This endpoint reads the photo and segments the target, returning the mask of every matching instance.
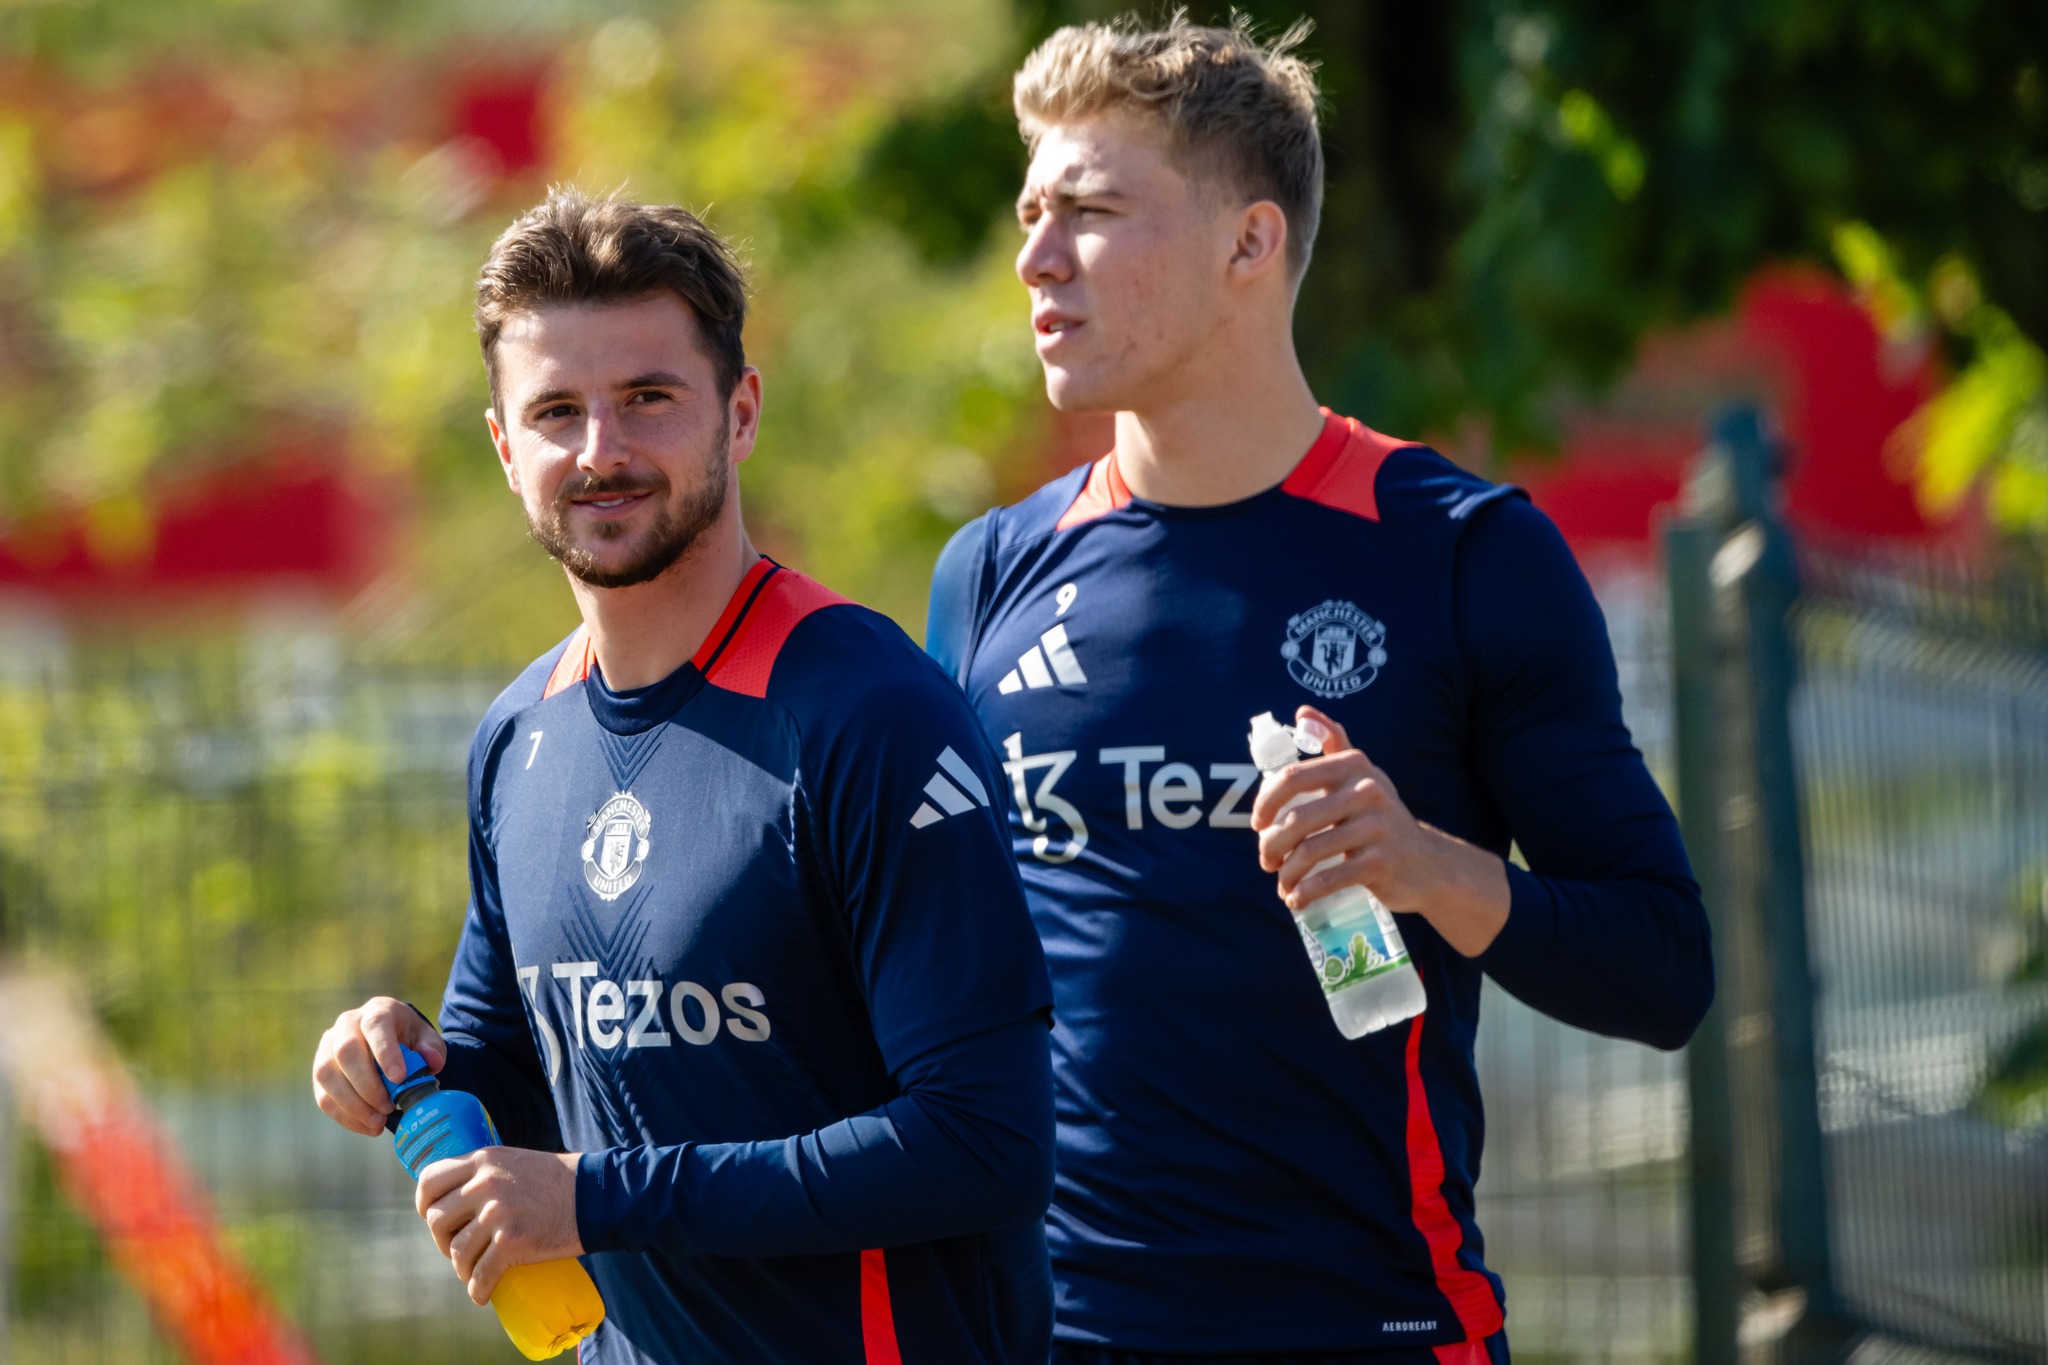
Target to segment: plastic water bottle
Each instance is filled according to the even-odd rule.
[[[514,1267],[503,1273],[489,1300],[515,1347],[530,1360],[542,1360],[556,1356],[596,1330],[605,1316],[604,1304],[593,1282],[578,1260],[568,1259]],[[485,1146],[503,1145],[482,1103],[468,1093],[442,1089],[420,1054],[402,1047],[408,1076],[400,1083],[386,1085],[401,1116],[394,1135],[394,1153],[415,1181],[423,1169],[437,1161],[458,1157]]]
[[[1364,886],[1349,886],[1319,898],[1295,914],[1297,925],[1333,1016],[1343,1037],[1355,1039],[1423,1013],[1427,997],[1391,912]],[[1262,786],[1299,757],[1303,749],[1319,753],[1321,745],[1278,723],[1269,711],[1253,718],[1249,738],[1251,757],[1264,776]],[[1283,812],[1323,794],[1312,791],[1289,801]],[[1317,863],[1315,871],[1342,862],[1341,854]]]

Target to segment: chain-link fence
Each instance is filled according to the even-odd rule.
[[[1686,1252],[1687,1093],[1683,1057],[1570,1029],[1516,1001],[1488,981],[1483,998],[1477,1055],[1486,1106],[1487,1140],[1477,1202],[1489,1263],[1503,1278],[1508,1296],[1510,1338],[1518,1361],[1654,1362],[1682,1360],[1690,1351],[1691,1294]],[[1620,560],[1587,566],[1607,620],[1622,686],[1625,719],[1652,772],[1668,785],[1672,769],[1670,644],[1663,582],[1644,565]]]
[[[1478,1046],[1490,1130],[1479,1201],[1490,1261],[1506,1279],[1517,1358],[1578,1361],[1891,1359],[2048,1360],[2048,596],[2034,580],[1987,580],[1950,562],[1795,549],[1774,516],[1772,450],[1752,419],[1735,417],[1705,458],[1672,549],[1671,585],[1626,572],[1595,576],[1618,656],[1630,725],[1653,768],[1688,812],[1687,837],[1717,918],[1720,1002],[1688,1056],[1672,1057],[1567,1030],[1489,988]]]
[[[1720,998],[1689,1058],[1693,1245],[1699,1361],[1826,1361],[1884,1340],[1983,1359],[2048,1359],[2048,905],[2048,603],[2036,582],[1991,582],[1951,564],[1795,548],[1776,511],[1777,452],[1752,415],[1732,414],[1705,458],[1670,546],[1679,773],[1687,836],[1716,924]]]
[[[304,1076],[311,1042],[339,1010],[384,990],[436,1001],[466,902],[462,772],[469,734],[498,680],[343,670],[320,651],[234,647],[145,659],[85,654],[69,675],[22,679],[0,687],[0,924],[15,962],[76,978],[221,1218],[227,1240],[312,1338],[324,1363],[517,1359],[488,1313],[473,1309],[411,1212],[410,1185],[385,1144],[346,1135],[313,1109]],[[108,1365],[179,1358],[154,1332],[139,1297],[114,1273],[98,1235],[60,1195],[41,1145],[18,1140],[8,1207],[9,1280],[4,1359]]]
[[[1792,622],[1805,673],[1796,708],[1809,836],[1810,910],[1819,988],[1820,1114],[1832,1187],[1834,1254],[1839,1292],[1856,1317],[1905,1336],[2019,1360],[2048,1359],[2048,858],[2048,633],[2039,595],[1925,565],[1882,568],[1808,554],[1803,600]]]

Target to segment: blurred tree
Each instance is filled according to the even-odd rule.
[[[1719,5],[1670,0],[1618,7],[1591,0],[1469,0],[1437,6],[1374,0],[1213,0],[1188,6],[1200,22],[1243,12],[1269,33],[1305,13],[1318,23],[1305,54],[1322,63],[1329,176],[1323,231],[1298,318],[1302,351],[1319,393],[1394,430],[1453,432],[1467,458],[1552,440],[1558,399],[1605,385],[1627,365],[1643,332],[1721,311],[1759,264],[1795,257],[1834,264],[1867,295],[1900,349],[1939,347],[1957,380],[1903,436],[1916,444],[1926,500],[1950,503],[1988,472],[1994,511],[2009,524],[2048,528],[2048,401],[2041,347],[2048,338],[2048,8],[2029,0],[1855,0]],[[1027,31],[1129,9],[1103,0],[1056,0],[1030,8]],[[990,193],[986,212],[1000,217],[1010,196]]]
[[[770,377],[767,439],[745,482],[766,543],[907,620],[917,619],[925,564],[950,523],[1036,477],[1040,405],[1002,224],[1023,162],[1005,106],[1014,60],[1056,23],[1115,12],[1104,0],[929,1],[883,8],[858,0],[603,6],[556,0],[507,17],[479,3],[419,8],[349,0],[275,10],[236,0],[82,0],[0,10],[0,521],[60,502],[89,507],[96,545],[116,559],[149,537],[153,490],[193,465],[234,461],[309,431],[362,477],[417,490],[411,575],[359,603],[367,641],[402,657],[507,659],[541,648],[568,616],[550,567],[522,541],[476,430],[483,389],[467,321],[467,282],[495,229],[552,177],[695,204],[746,244],[759,290],[750,344]],[[1704,8],[1665,0],[1616,12],[1587,0],[1463,0],[1455,5],[1249,0],[1241,5],[1268,32],[1307,12],[1328,98],[1329,193],[1321,247],[1299,313],[1302,350],[1319,393],[1391,429],[1446,434],[1468,459],[1549,440],[1560,401],[1615,377],[1646,329],[1716,312],[1759,263],[1793,256],[1831,261],[1865,293],[1899,350],[1939,348],[1957,380],[1910,426],[1928,499],[1951,502],[1988,478],[1993,508],[2010,523],[2048,525],[2048,92],[2048,9],[2016,0],[1945,0],[1937,13],[1897,0]],[[448,121],[465,69],[540,65],[538,164],[522,169]]]
[[[355,605],[362,646],[385,655],[443,662],[529,658],[563,632],[573,613],[556,571],[525,540],[481,433],[484,386],[468,318],[470,281],[493,235],[552,178],[695,206],[744,247],[756,292],[748,346],[768,376],[765,441],[742,481],[763,544],[906,621],[921,618],[924,572],[951,525],[995,496],[992,460],[1031,445],[1039,408],[1027,331],[1016,324],[1003,248],[987,233],[987,200],[1013,192],[1016,136],[994,109],[967,123],[930,113],[1004,61],[1014,46],[1003,0],[875,6],[857,0],[527,7],[508,25],[480,5],[420,15],[373,0],[339,0],[258,21],[237,0],[83,0],[77,5],[0,8],[0,449],[0,525],[60,504],[86,508],[95,551],[115,560],[147,542],[160,490],[204,465],[235,465],[287,442],[343,463],[360,479],[402,484],[417,510],[407,572]],[[522,98],[537,104],[540,129],[510,128],[517,157],[461,126],[470,106],[516,117]],[[538,98],[502,88],[502,72],[538,69]],[[900,223],[858,210],[868,200],[895,204]]]

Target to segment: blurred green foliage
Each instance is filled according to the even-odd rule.
[[[1040,403],[1002,225],[1023,160],[1006,108],[1014,59],[1056,23],[1119,12],[1100,0],[886,4],[865,0],[410,7],[372,0],[275,7],[230,0],[0,6],[0,52],[28,94],[0,99],[0,518],[20,522],[55,504],[86,507],[95,550],[114,561],[146,544],[165,480],[289,445],[343,460],[365,480],[401,485],[416,509],[404,575],[363,604],[373,649],[401,659],[510,661],[541,649],[570,619],[551,568],[521,540],[477,430],[483,388],[466,321],[468,280],[495,230],[551,178],[691,204],[744,244],[758,291],[749,342],[769,381],[764,444],[745,481],[751,518],[768,547],[908,622],[918,618],[924,570],[949,524],[1036,480]],[[1938,349],[1958,381],[1910,430],[1928,504],[1943,508],[1983,483],[2004,523],[2048,526],[2048,92],[2048,10],[2010,0],[1948,0],[1937,14],[1901,0],[1708,8],[1667,0],[1618,11],[1584,0],[1475,0],[1457,5],[1252,0],[1237,5],[1269,32],[1307,11],[1327,96],[1329,201],[1297,328],[1312,379],[1325,399],[1394,430],[1439,434],[1469,460],[1552,440],[1559,406],[1614,379],[1646,330],[1719,311],[1758,264],[1794,256],[1831,263],[1863,289],[1901,346]],[[447,80],[480,61],[545,69],[543,164],[504,178],[434,121]],[[144,93],[178,79],[216,114],[164,120]]]
[[[1982,472],[1992,474],[1994,510],[2009,524],[2048,528],[2048,500],[2030,492],[2048,473],[2048,438],[2020,420],[2048,404],[2038,368],[2048,315],[2048,8],[2018,0],[1952,0],[1934,7],[1897,0],[1707,6],[1671,0],[1618,8],[1585,0],[1497,0],[1444,7],[1312,5],[1332,17],[1330,67],[1357,73],[1384,128],[1399,128],[1394,79],[1457,91],[1454,106],[1435,101],[1435,135],[1451,148],[1417,210],[1404,206],[1401,186],[1417,162],[1398,150],[1413,132],[1337,141],[1355,194],[1378,189],[1396,239],[1420,243],[1421,273],[1351,300],[1351,343],[1325,343],[1326,375],[1391,399],[1408,422],[1440,427],[1484,416],[1498,445],[1543,439],[1558,394],[1607,382],[1627,363],[1643,330],[1718,312],[1757,265],[1790,257],[1852,266],[1838,255],[1844,229],[1884,244],[1899,278],[1927,284],[1962,271],[1979,280],[1987,309],[1920,312],[1897,340],[1939,348],[1971,397],[1929,409],[1914,432],[1925,500],[1941,507]],[[1421,64],[1425,73],[1391,77],[1394,63]],[[1404,26],[1434,28],[1417,42]],[[1386,336],[1379,319],[1405,319]]]
[[[260,670],[144,668],[66,689],[0,688],[0,908],[7,949],[81,974],[121,1052],[157,1081],[239,1080],[295,1074],[312,1039],[339,1010],[381,990],[435,999],[466,903],[461,762],[464,721],[486,704],[497,680],[412,679],[402,674],[332,680],[334,691]]]
[[[483,377],[468,319],[470,282],[493,235],[553,179],[696,207],[739,244],[754,277],[749,355],[766,373],[765,437],[742,479],[750,521],[764,546],[908,622],[921,616],[925,572],[949,528],[1031,475],[1041,408],[1023,309],[984,200],[1012,193],[1018,143],[991,111],[969,126],[925,116],[1012,53],[1008,11],[999,1],[890,5],[834,0],[643,7],[527,6],[501,24],[481,5],[422,14],[365,0],[336,0],[288,18],[197,0],[163,9],[104,1],[0,10],[0,53],[13,54],[16,95],[0,95],[0,446],[0,521],[26,525],[53,507],[83,507],[94,553],[116,563],[147,545],[161,492],[192,473],[286,451],[342,463],[358,481],[395,486],[412,512],[402,570],[356,604],[358,637],[371,656],[420,662],[521,661],[550,645],[574,618],[556,571],[530,546],[482,435]],[[466,69],[541,69],[542,164],[503,175],[473,140],[450,135],[441,104]],[[965,216],[925,208],[948,196],[973,202]]]
[[[1989,1060],[1987,1071],[1971,1104],[1974,1111],[1986,1120],[2020,1134],[2035,1135],[2048,1128],[2048,1018],[2034,1018],[2008,1037]],[[2015,878],[2010,899],[2013,934],[2008,953],[2012,960],[2004,972],[2006,983],[2018,997],[2037,993],[2048,980],[2048,865],[2036,864]]]
[[[1881,244],[1892,277],[1932,304],[1892,318],[1892,339],[1907,351],[1937,350],[1957,384],[1907,432],[1926,503],[1941,509],[1983,479],[2002,524],[2048,531],[2048,396],[2040,349],[2048,339],[2048,8],[2029,0],[1775,0],[1733,6],[1662,0],[1620,7],[1591,0],[1473,0],[1433,6],[1386,0],[1208,0],[1188,6],[1197,21],[1221,21],[1235,8],[1272,33],[1306,12],[1318,23],[1304,54],[1321,63],[1330,182],[1317,258],[1302,293],[1297,338],[1319,395],[1392,431],[1447,434],[1468,461],[1554,440],[1560,405],[1597,391],[1625,369],[1645,331],[1719,313],[1758,265],[1795,258],[1838,267],[1859,286],[1873,282],[1839,251],[1845,234]],[[1032,12],[1036,23],[1110,16],[1129,6],[1097,0],[1057,0]]]

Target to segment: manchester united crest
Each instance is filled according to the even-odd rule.
[[[1387,659],[1384,626],[1348,601],[1328,600],[1289,619],[1280,652],[1293,679],[1323,700],[1336,699],[1356,693],[1372,683]]]
[[[589,819],[588,836],[580,848],[586,884],[604,901],[614,900],[637,882],[649,851],[650,814],[632,794],[621,792],[608,799]]]

